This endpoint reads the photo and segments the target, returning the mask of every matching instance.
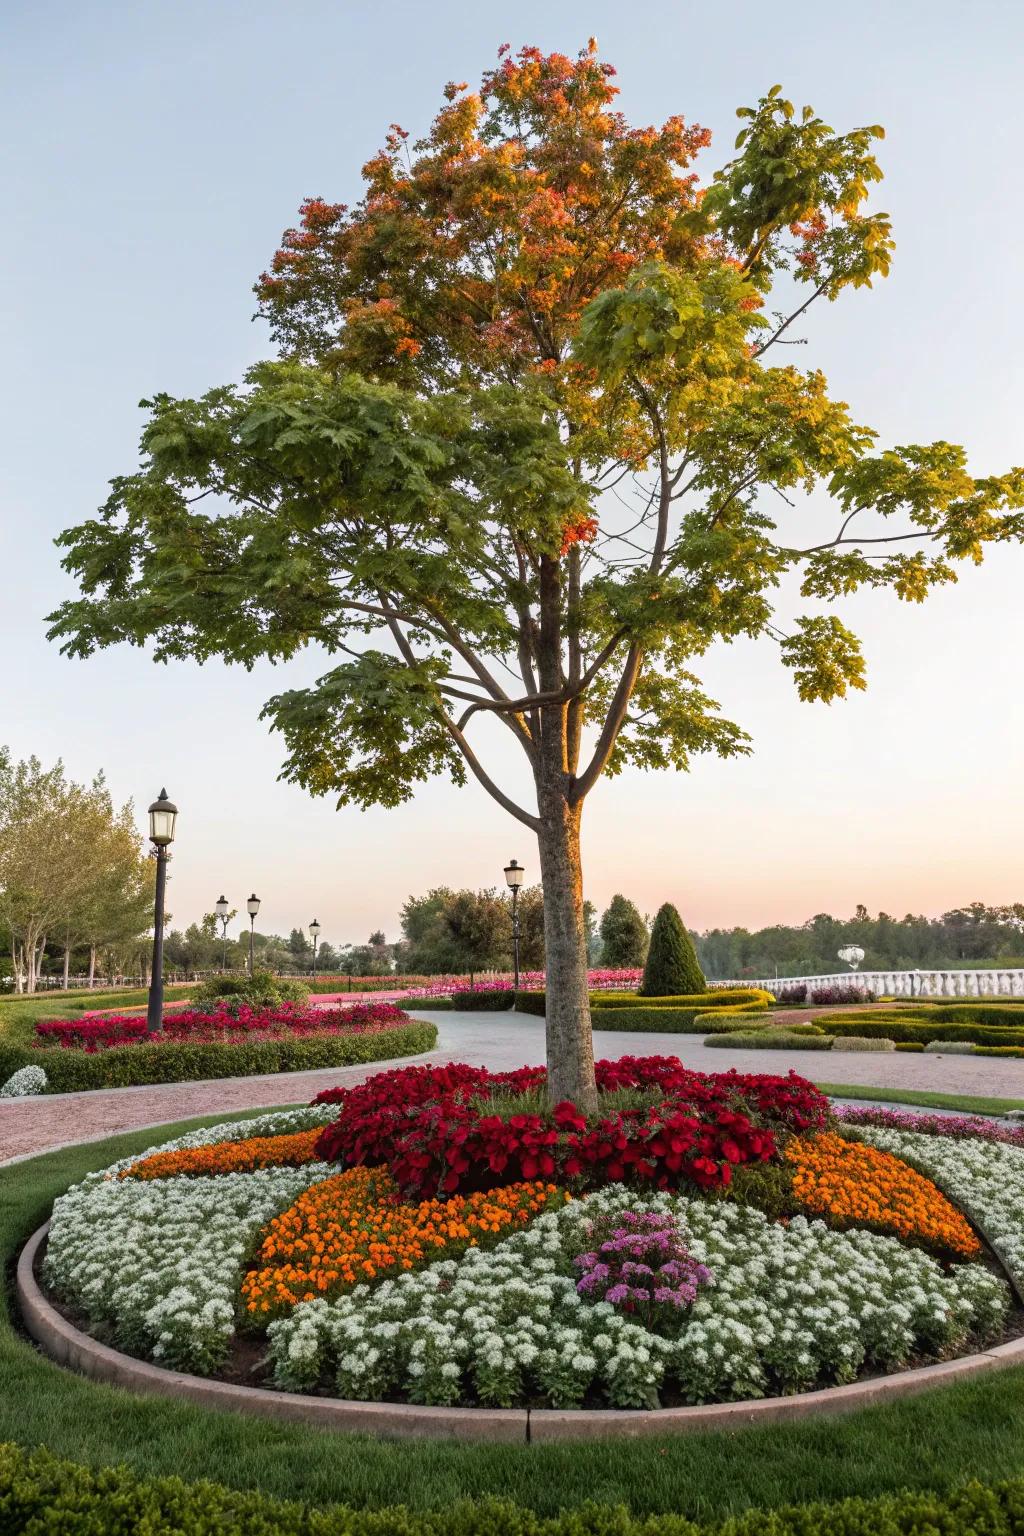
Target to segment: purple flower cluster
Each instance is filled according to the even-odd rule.
[[[666,1214],[626,1211],[616,1219],[620,1224],[612,1228],[610,1221],[591,1224],[591,1238],[607,1234],[594,1249],[578,1255],[572,1262],[583,1272],[576,1286],[581,1297],[623,1306],[625,1310],[646,1312],[665,1306],[678,1310],[693,1303],[700,1285],[713,1283],[713,1273],[689,1254],[674,1218]]]
[[[868,1125],[904,1131],[936,1135],[957,1139],[972,1138],[1024,1147],[1024,1125],[1005,1125],[984,1117],[964,1115],[931,1115],[888,1109],[850,1105],[838,1105],[833,1107],[836,1119],[850,1125]]]

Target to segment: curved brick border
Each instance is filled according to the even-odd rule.
[[[735,1403],[650,1410],[542,1410],[450,1408],[343,1400],[243,1387],[172,1371],[121,1354],[73,1327],[44,1297],[35,1279],[34,1264],[49,1227],[48,1221],[25,1243],[17,1265],[17,1295],[26,1330],[50,1358],[89,1377],[139,1393],[184,1399],[208,1407],[343,1431],[389,1437],[518,1442],[653,1436],[700,1430],[731,1429],[857,1410],[1012,1364],[1024,1364],[1024,1336],[981,1353],[889,1376],[791,1396]]]

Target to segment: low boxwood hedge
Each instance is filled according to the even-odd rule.
[[[749,1006],[734,1011],[716,1010],[696,1014],[694,1021],[694,1032],[723,1033],[738,1030],[764,1029],[771,1026],[771,1017],[765,1009],[764,1016],[760,1017],[762,1010]]]
[[[920,1536],[924,1532],[981,1536],[1017,1536],[1024,1524],[1024,1478],[987,1485],[974,1481],[947,1492],[909,1492],[765,1510],[753,1508],[711,1524],[697,1524],[680,1514],[632,1517],[624,1507],[590,1503],[546,1518],[508,1500],[463,1501],[449,1509],[418,1513],[402,1505],[369,1510],[342,1506],[316,1508],[210,1482],[187,1483],[177,1477],[142,1479],[125,1467],[92,1468],[58,1458],[44,1448],[28,1451],[12,1444],[0,1445],[0,1527],[6,1533],[74,1532],[76,1536],[125,1536],[134,1531],[151,1536],[206,1536],[214,1530],[228,1536],[423,1536],[641,1536],[783,1536],[881,1536]]]
[[[912,1011],[892,1010],[828,1015],[827,1028],[835,1035],[852,1035],[881,1038],[885,1037],[898,1041],[920,1041],[923,1045],[933,1041],[968,1041],[976,1045],[1024,1047],[1024,1016],[1020,1015],[1021,1024],[1017,1026],[977,1023],[957,1019],[946,1021],[940,1016],[947,1010]]]
[[[480,991],[469,989],[462,989],[452,992],[450,999],[450,1006],[455,1009],[462,1009],[476,1011],[505,1011],[511,1009],[517,996],[512,989],[496,991],[492,990]]]
[[[0,1083],[24,1065],[38,1065],[46,1072],[50,1093],[277,1073],[345,1066],[421,1053],[433,1049],[437,1041],[436,1025],[413,1018],[409,1023],[375,1033],[319,1035],[272,1040],[251,1037],[236,1043],[221,1041],[193,1045],[181,1041],[121,1046],[95,1052],[57,1047],[38,1049],[0,1046]]]
[[[592,1026],[594,1030],[616,1030],[630,1032],[701,1033],[706,1026],[698,1021],[712,1009],[747,1015],[768,1013],[769,994],[753,989],[736,989],[676,998],[639,998],[636,993],[591,993],[590,998]],[[542,990],[516,993],[515,1004],[516,1010],[544,1017],[546,1009],[546,994]]]
[[[797,1034],[779,1029],[767,1029],[759,1031],[735,1031],[708,1035],[704,1040],[705,1046],[729,1048],[734,1047],[738,1048],[808,1050],[831,1050],[834,1038],[830,1035]]]
[[[736,988],[711,991],[696,994],[654,997],[641,996],[637,993],[612,991],[591,993],[591,1008],[610,1008],[631,1007],[640,1004],[645,1007],[663,1007],[670,1008],[693,1007],[703,1011],[720,1008],[734,1009],[760,1006],[767,1009],[773,1000],[771,994],[763,990],[754,988]]]

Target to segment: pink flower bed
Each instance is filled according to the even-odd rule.
[[[447,997],[454,992],[473,991],[482,992],[509,991],[513,984],[513,973],[506,973],[471,978],[467,976],[438,977],[423,985],[406,989],[405,995],[419,997]],[[624,969],[593,969],[588,972],[588,986],[590,991],[613,990],[631,990],[638,987],[643,974],[640,968]],[[529,971],[520,973],[520,991],[544,990],[546,979],[545,971]]]
[[[851,1105],[833,1105],[833,1111],[836,1118],[848,1124],[875,1126],[958,1139],[969,1138],[998,1142],[1024,1147],[1024,1125],[1001,1123],[984,1117],[965,1115],[936,1115],[883,1108]]]
[[[161,1041],[204,1044],[218,1041],[237,1042],[256,1035],[267,1040],[317,1035],[376,1033],[409,1022],[409,1015],[390,1002],[374,1002],[342,1007],[314,1007],[292,1003],[258,1009],[243,1007],[236,1013],[220,1008],[207,1010],[187,1009],[165,1014]],[[94,1052],[127,1045],[145,1043],[149,1038],[144,1014],[107,1016],[43,1022],[36,1024],[37,1045],[43,1048],[59,1047]]]

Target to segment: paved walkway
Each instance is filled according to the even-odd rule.
[[[319,1091],[336,1083],[355,1083],[393,1063],[375,1062],[359,1067],[86,1092],[0,1102],[0,1162],[151,1125],[248,1108],[307,1102]],[[931,1054],[753,1050],[706,1047],[699,1036],[599,1030],[594,1036],[597,1056],[672,1054],[699,1071],[741,1070],[783,1073],[791,1069],[811,1079],[869,1086],[1024,1099],[1024,1060]],[[423,1008],[415,1013],[438,1024],[438,1049],[417,1061],[462,1060],[499,1070],[544,1061],[544,1022],[529,1015],[486,1012],[431,1012]]]

